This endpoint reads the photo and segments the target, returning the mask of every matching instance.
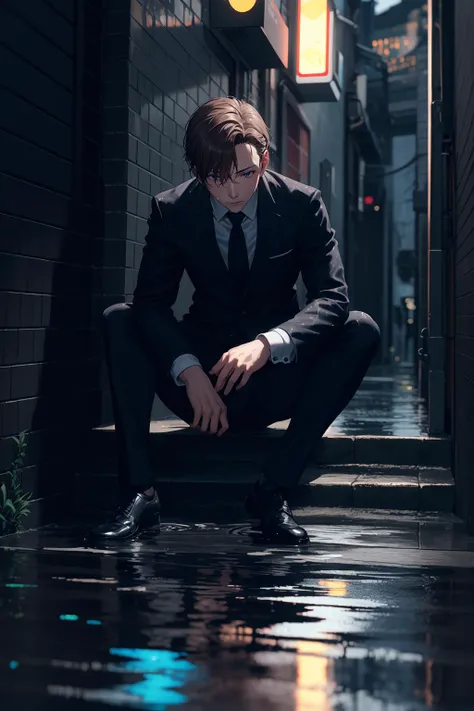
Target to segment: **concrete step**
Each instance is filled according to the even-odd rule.
[[[450,440],[443,438],[412,438],[353,436],[327,436],[315,449],[292,500],[295,507],[325,507],[372,508],[398,510],[452,512],[454,508],[454,483],[450,468]],[[211,502],[220,507],[226,507],[229,502],[243,501],[252,484],[260,474],[260,464],[271,451],[287,426],[287,422],[279,423],[263,431],[243,434],[228,434],[222,438],[204,435],[191,429],[180,420],[164,420],[151,423],[151,440],[161,498],[165,511],[184,498],[192,502]],[[112,426],[95,429],[91,434],[90,444],[82,463],[78,464],[78,492],[94,490],[94,497],[107,501],[116,482],[115,432]]]
[[[203,434],[188,427],[182,420],[176,419],[152,421],[150,429],[152,447],[158,462],[169,461],[191,464],[195,462],[251,462],[257,464],[270,454],[277,440],[282,436],[288,425],[288,421],[279,422],[264,430],[242,434],[227,433],[221,438]],[[451,441],[449,437],[412,437],[327,435],[316,443],[310,461],[315,464],[383,464],[451,468]],[[106,459],[114,457],[115,447],[114,425],[95,429],[91,432],[90,449],[94,458]]]
[[[398,510],[454,512],[454,482],[450,470],[442,468],[361,465],[357,467],[340,465],[333,467],[308,466],[292,498],[292,504],[297,507],[327,507],[372,508]],[[181,506],[184,498],[193,505],[209,504],[221,508],[244,500],[259,472],[257,467],[243,463],[213,464],[190,467],[160,467],[157,480],[160,495],[165,512]],[[111,494],[116,486],[116,477],[113,471],[98,473],[91,469],[82,471],[77,478],[77,493],[94,491],[94,500],[104,505],[113,498]]]

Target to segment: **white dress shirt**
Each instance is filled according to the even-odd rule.
[[[296,357],[296,348],[291,338],[287,332],[277,327],[269,331],[256,336],[263,336],[267,341],[270,347],[270,358],[273,363],[290,363]],[[228,209],[211,196],[216,239],[224,261],[227,267],[230,235],[232,227],[231,223],[227,216]],[[246,243],[249,262],[251,267],[255,253],[257,238],[257,208],[258,194],[256,190],[253,195],[242,210],[245,216],[242,222],[242,227]],[[194,365],[201,365],[197,357],[191,354],[182,354],[172,363],[171,374],[177,386],[184,386],[178,375],[187,368]]]

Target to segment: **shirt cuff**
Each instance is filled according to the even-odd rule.
[[[185,384],[179,377],[180,373],[184,371],[186,368],[197,365],[201,366],[201,364],[197,357],[191,354],[182,354],[175,359],[172,365],[170,373],[176,385],[180,386],[184,386]]]
[[[270,348],[270,358],[273,363],[290,363],[296,358],[296,347],[289,334],[282,329],[276,328],[267,332],[261,333],[256,337],[261,336],[268,341]]]

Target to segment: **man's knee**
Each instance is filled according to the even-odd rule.
[[[112,305],[108,307],[102,313],[104,324],[107,328],[115,326],[115,324],[123,323],[125,319],[129,318],[130,314],[130,308],[128,304],[124,303],[118,303]]]
[[[366,313],[359,311],[350,311],[350,320],[357,324],[356,328],[357,338],[360,343],[367,347],[375,349],[379,346],[381,338],[380,329],[378,325],[372,317]]]

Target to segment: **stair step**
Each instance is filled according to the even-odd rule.
[[[358,466],[342,466],[335,467],[307,467],[292,498],[293,505],[297,507],[340,507],[452,512],[454,507],[454,482],[450,471],[446,468]],[[165,511],[173,502],[181,502],[184,498],[190,502],[212,502],[215,507],[244,499],[259,473],[258,468],[241,463],[201,465],[190,468],[179,465],[162,467],[158,473],[157,483]],[[116,478],[112,469],[102,477],[90,469],[78,478],[78,489],[89,491],[94,487],[94,498],[110,498],[110,488],[114,486]],[[89,484],[86,479],[93,479]]]
[[[288,425],[288,421],[282,421],[260,431],[248,433],[228,433],[222,438],[203,434],[188,427],[181,419],[152,421],[150,429],[152,447],[158,462],[171,461],[192,464],[198,460],[202,462],[246,462],[258,464],[272,452],[276,439],[280,438]],[[451,441],[449,437],[412,437],[327,435],[316,443],[310,461],[315,464],[382,464],[449,468],[451,464]],[[113,425],[94,429],[91,433],[90,450],[94,457],[107,458],[115,455],[115,429]]]
[[[371,508],[399,510],[452,512],[454,507],[454,481],[450,470],[451,456],[451,440],[446,437],[403,437],[326,435],[316,445],[292,500],[296,507],[327,507]],[[183,493],[190,503],[209,502],[224,508],[229,502],[242,501],[261,471],[261,463],[269,456],[288,425],[288,421],[279,422],[264,430],[246,433],[228,433],[222,438],[203,434],[188,427],[181,419],[169,419],[151,422],[150,438],[164,511],[174,504],[182,505]],[[115,429],[113,425],[93,429],[83,462],[78,464],[78,492],[94,487],[94,496],[104,496],[104,501],[110,500],[110,490],[116,481]]]

